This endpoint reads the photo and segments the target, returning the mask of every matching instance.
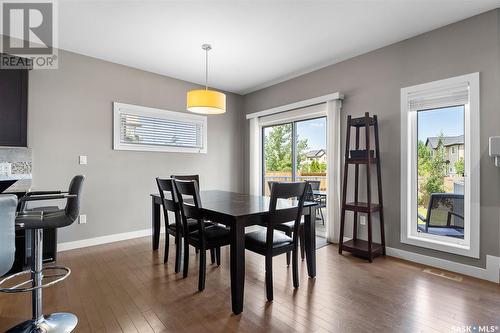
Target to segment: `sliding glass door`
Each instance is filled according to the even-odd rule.
[[[295,122],[296,148],[296,170],[294,179],[297,181],[316,181],[320,183],[318,191],[326,191],[327,187],[327,179],[326,174],[327,166],[326,143],[326,117]]]
[[[269,182],[277,181],[278,182],[288,182],[293,181],[293,146],[292,141],[293,123],[288,123],[263,128],[263,186],[262,188],[265,195],[270,195]]]
[[[264,195],[270,196],[269,182],[309,181],[314,191],[315,200],[319,203],[318,210],[317,235],[323,238],[325,234],[327,177],[326,122],[326,117],[322,117],[264,127],[262,132],[263,172],[262,187]]]

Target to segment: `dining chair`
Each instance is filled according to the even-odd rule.
[[[294,225],[295,221],[291,221],[280,224],[277,224],[275,227],[276,230],[283,231],[287,236],[292,237],[293,233]],[[305,252],[304,229],[304,222],[301,218],[299,229],[299,243],[301,258],[303,261],[305,257]],[[306,194],[305,201],[314,202],[314,197],[311,186],[310,181],[305,181],[307,185],[306,186]],[[287,266],[289,266],[291,259],[291,252],[287,252],[286,257]],[[270,189],[272,188],[272,184],[270,184]],[[277,183],[276,181],[272,183]]]
[[[175,272],[178,273],[180,269],[182,250],[183,227],[180,212],[180,208],[174,184],[172,179],[162,179],[157,177],[156,180],[162,204],[163,214],[164,212],[165,228],[166,232],[165,237],[164,263],[168,263],[169,243],[169,235],[174,236],[176,248],[175,259]],[[190,219],[187,225],[189,231],[194,231],[198,226],[197,221]],[[174,222],[170,224],[168,211],[173,212],[174,218]]]
[[[175,186],[177,190],[184,230],[187,230],[188,219],[193,219],[197,221],[198,227],[195,231],[188,232],[184,236],[184,257],[183,278],[187,277],[189,264],[189,244],[200,250],[199,271],[199,279],[198,290],[203,291],[205,287],[206,267],[206,250],[215,250],[216,254],[217,265],[220,266],[221,257],[220,252],[221,247],[230,244],[230,231],[228,228],[214,224],[207,224],[204,219],[201,198],[200,198],[198,185],[195,180],[175,180]],[[193,202],[185,202],[186,199]]]
[[[177,180],[181,180],[196,181],[197,185],[198,185],[198,189],[200,188],[200,184],[199,175],[195,174],[197,175],[171,175],[171,178]],[[211,263],[213,264],[216,260],[216,254],[213,249],[210,250],[211,258]],[[198,249],[196,249],[196,253],[198,253]]]
[[[306,195],[307,185],[305,182],[293,182],[289,183],[274,183],[271,189],[271,194],[269,208],[269,212],[266,222],[267,223],[266,230],[259,230],[245,234],[245,248],[258,254],[265,256],[265,260],[266,292],[268,301],[273,301],[273,295],[272,260],[274,256],[292,252],[292,260],[293,284],[294,288],[298,288],[299,284],[298,271],[298,245],[299,231],[303,208]],[[292,236],[291,237],[279,231],[275,230],[278,225],[294,220]],[[282,209],[277,209],[278,199],[292,199],[296,199],[297,205],[294,207]]]
[[[198,186],[200,185],[199,175],[171,175],[171,178],[177,180],[193,180],[197,182]]]

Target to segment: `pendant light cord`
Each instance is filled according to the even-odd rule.
[[[208,89],[208,53],[209,49],[208,48],[204,51],[206,51],[206,82],[205,87],[207,91]]]

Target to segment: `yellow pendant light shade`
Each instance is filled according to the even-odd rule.
[[[226,98],[225,94],[220,92],[208,89],[208,51],[211,50],[211,46],[208,44],[203,44],[202,48],[206,53],[206,60],[205,83],[205,89],[200,89],[188,91],[187,96],[187,110],[194,113],[211,115],[216,114],[222,114],[226,112]]]
[[[222,114],[226,112],[226,98],[225,94],[214,90],[198,89],[200,90],[192,90],[187,93],[187,110],[194,113],[205,114]]]

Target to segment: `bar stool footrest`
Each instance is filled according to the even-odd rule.
[[[27,280],[19,283],[11,287],[2,288],[2,285],[6,284],[9,281],[19,276],[31,274],[33,272],[30,270],[26,270],[9,276],[1,280],[0,281],[0,292],[7,293],[13,293],[30,292],[34,290],[45,288],[51,286],[60,282],[67,278],[71,273],[71,269],[67,267],[63,266],[48,266],[43,268],[42,273],[46,271],[59,270],[65,271],[64,273],[49,275],[42,277],[45,278],[58,278],[47,283],[34,287],[33,286],[25,288],[22,288],[22,286],[32,282],[32,280]]]

